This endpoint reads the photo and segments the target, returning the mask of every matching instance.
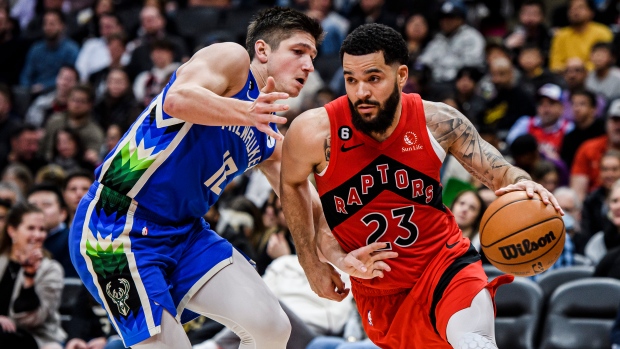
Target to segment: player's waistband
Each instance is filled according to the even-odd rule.
[[[135,217],[160,225],[164,226],[172,224],[178,225],[193,224],[197,219],[190,219],[186,221],[171,221],[167,219],[160,214],[150,210],[148,208],[141,205],[135,200],[106,186],[96,180],[88,191],[87,195],[98,201],[102,207],[108,208],[114,210],[126,210]],[[98,194],[99,188],[101,188],[101,192]]]
[[[367,296],[384,296],[397,294],[401,293],[410,292],[412,288],[400,288],[380,289],[366,286],[359,281],[352,277],[350,278],[352,287],[355,293],[360,295]]]

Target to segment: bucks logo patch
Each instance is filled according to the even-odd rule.
[[[124,278],[119,278],[118,280],[121,286],[116,288],[112,288],[112,281],[108,282],[106,286],[106,293],[109,298],[117,305],[119,313],[124,316],[127,316],[130,310],[129,306],[125,303],[129,296],[129,291],[131,287],[128,281]]]

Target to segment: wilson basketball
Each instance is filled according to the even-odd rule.
[[[565,229],[562,217],[551,204],[545,205],[537,193],[530,199],[524,190],[505,194],[496,199],[485,211],[480,224],[480,238],[482,250],[485,255],[492,264],[502,271],[517,276],[531,276],[545,271],[557,261],[563,250],[565,239]]]

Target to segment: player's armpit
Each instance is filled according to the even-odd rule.
[[[527,173],[509,164],[503,157],[498,150],[482,139],[472,123],[462,114],[455,109],[442,103],[425,102],[424,107],[427,125],[433,136],[446,152],[450,152],[472,175],[488,187],[494,190],[513,183],[512,179]]]

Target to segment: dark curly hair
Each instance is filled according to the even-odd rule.
[[[342,45],[340,51],[341,63],[345,53],[356,56],[365,55],[381,51],[383,52],[385,63],[389,65],[396,63],[403,65],[407,64],[409,59],[407,46],[401,34],[392,28],[385,25],[373,23],[360,26],[347,36]]]
[[[246,43],[246,49],[251,59],[254,59],[255,51],[254,45],[256,41],[261,39],[265,41],[273,50],[277,50],[280,42],[289,38],[296,33],[303,32],[310,34],[315,40],[317,45],[320,43],[324,36],[324,32],[319,22],[298,11],[289,8],[276,7],[266,9],[261,11],[253,18],[248,27]]]

